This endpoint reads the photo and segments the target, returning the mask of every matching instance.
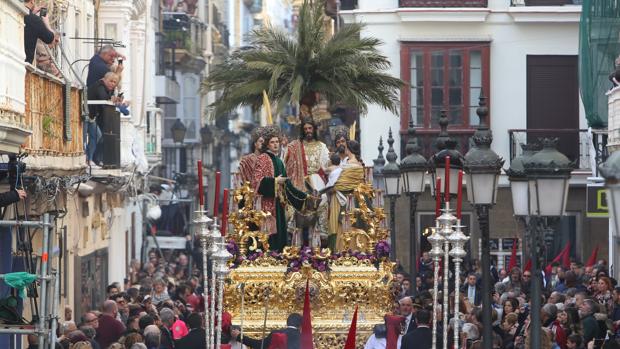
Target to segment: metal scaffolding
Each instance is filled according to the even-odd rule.
[[[0,220],[0,226],[42,228],[43,233],[41,254],[40,258],[41,262],[37,275],[39,287],[38,299],[39,301],[39,318],[33,328],[27,328],[29,325],[1,325],[0,334],[5,334],[24,335],[33,334],[38,337],[38,348],[47,348],[54,349],[56,340],[56,331],[58,324],[59,285],[58,276],[57,278],[58,269],[51,268],[50,263],[50,258],[54,249],[53,229],[49,213],[45,213],[40,221]],[[0,280],[4,280],[6,275],[0,273]]]

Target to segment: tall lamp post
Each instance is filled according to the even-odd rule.
[[[419,153],[419,149],[415,137],[415,130],[412,119],[410,118],[408,132],[408,141],[406,147],[407,156],[402,159],[400,167],[402,178],[404,192],[409,196],[410,206],[410,239],[411,243],[410,258],[410,267],[411,277],[414,281],[413,285],[417,290],[417,285],[415,282],[417,274],[417,263],[419,252],[418,242],[419,237],[415,225],[415,216],[417,208],[417,203],[419,195],[425,191],[425,174],[427,171],[427,160]]]
[[[400,194],[401,187],[400,180],[401,176],[399,166],[397,162],[397,155],[394,150],[393,145],[394,141],[391,128],[389,130],[388,142],[389,146],[386,156],[388,163],[383,167],[382,174],[384,178],[385,186],[385,193],[388,197],[390,201],[390,257],[394,260],[396,257],[395,247],[396,249],[396,224],[395,220],[396,200]]]
[[[383,178],[382,172],[385,165],[385,159],[383,155],[383,151],[384,149],[382,137],[380,136],[378,149],[379,153],[377,158],[372,160],[374,164],[373,169],[373,187],[378,189],[383,193],[385,189],[385,184]]]
[[[527,227],[531,241],[532,270],[531,291],[531,330],[530,337],[532,349],[541,347],[541,293],[542,280],[540,258],[542,254],[542,236],[547,226],[546,219],[554,217],[564,216],[568,195],[569,183],[574,164],[563,154],[556,149],[557,139],[546,138],[541,140],[542,150],[523,160],[523,166],[528,185],[515,187],[511,184],[513,195],[523,198],[526,203],[521,202],[513,209],[523,209],[527,204]],[[512,181],[516,179],[512,177],[508,178]]]
[[[496,202],[498,183],[499,177],[504,160],[500,157],[490,148],[493,138],[492,133],[488,126],[487,119],[489,112],[487,105],[487,98],[480,94],[477,112],[481,122],[472,138],[475,144],[464,157],[464,169],[466,177],[468,200],[476,209],[482,244],[481,258],[482,270],[482,285],[483,349],[493,349],[492,332],[491,280],[490,267],[491,267],[489,242],[490,238],[489,219],[489,210]]]
[[[610,155],[606,162],[602,163],[599,167],[600,174],[605,178],[605,185],[607,189],[607,200],[611,217],[612,229],[610,239],[613,239],[613,246],[616,247],[619,241],[620,231],[620,152],[616,151]],[[615,265],[616,256],[615,252],[616,248],[611,248],[612,252],[610,260],[610,265]]]
[[[449,122],[446,110],[442,110],[439,120],[440,131],[436,141],[436,146],[438,150],[429,160],[430,172],[432,176],[431,187],[433,195],[437,195],[436,180],[440,177],[442,186],[438,192],[445,194],[445,188],[449,188],[450,196],[456,196],[458,189],[458,173],[462,168],[462,154],[456,148],[458,142],[451,138],[447,130]],[[446,183],[446,174],[445,161],[448,156],[450,157],[450,170],[448,176],[450,184]]]
[[[529,251],[530,247],[526,247],[529,243],[529,232],[526,218],[529,212],[528,201],[528,182],[523,163],[536,152],[541,149],[539,143],[531,143],[527,144],[520,144],[523,153],[511,160],[510,168],[505,171],[508,176],[510,184],[513,208],[514,215],[520,220],[524,222],[525,229],[522,244],[522,254],[523,258],[529,255]],[[525,260],[521,261],[525,264]]]

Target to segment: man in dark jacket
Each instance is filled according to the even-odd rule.
[[[431,315],[429,311],[424,309],[416,311],[417,328],[414,330],[408,333],[402,338],[401,349],[430,349],[432,346],[432,332],[430,326]]]
[[[291,313],[287,319],[287,327],[283,329],[273,330],[265,339],[255,339],[243,336],[243,344],[254,349],[269,348],[273,334],[278,333],[285,334],[287,337],[287,349],[300,349],[300,328],[302,321],[302,316],[297,313]],[[231,333],[232,338],[237,338],[240,334],[239,330],[234,329]],[[265,344],[262,344],[263,340]]]
[[[24,59],[28,63],[33,63],[36,46],[38,38],[47,44],[51,44],[55,38],[55,34],[50,25],[48,17],[40,15],[41,8],[36,6],[34,0],[25,0],[24,5],[29,9],[29,14],[24,17],[24,45],[26,58]]]
[[[162,308],[159,315],[162,323],[160,327],[161,334],[161,338],[160,349],[174,349],[175,347],[171,329],[175,321],[175,316],[174,311],[168,308]]]
[[[108,300],[104,302],[101,316],[99,318],[99,325],[96,330],[96,340],[99,344],[101,348],[106,348],[111,344],[117,341],[125,331],[125,327],[121,322],[116,319],[118,312],[116,301]]]
[[[605,334],[601,332],[598,324],[593,314],[596,313],[598,306],[596,302],[590,299],[585,299],[579,308],[580,321],[583,331],[583,335],[584,343],[588,343],[594,339],[604,338]]]
[[[480,306],[481,302],[481,298],[482,294],[481,289],[477,284],[477,277],[475,273],[470,273],[467,277],[466,283],[462,286],[460,291],[468,298],[470,303],[475,306]]]
[[[87,87],[90,87],[103,78],[107,73],[112,72],[120,75],[123,69],[123,65],[122,60],[123,56],[116,51],[112,45],[104,45],[91,59],[89,63],[89,69],[87,77]],[[118,64],[113,72],[110,68],[113,64],[116,58],[119,58]]]
[[[87,133],[88,139],[86,150],[86,158],[88,166],[96,167],[100,159],[101,149],[97,150],[101,137],[101,131],[105,122],[104,115],[104,105],[100,104],[89,104],[89,119],[84,124]],[[103,78],[88,88],[88,101],[113,101],[113,93],[119,81],[119,77],[114,73],[108,72]]]
[[[175,341],[175,348],[192,349],[202,349],[206,347],[205,330],[201,327],[202,323],[201,316],[197,313],[193,313],[188,316],[187,323],[190,329],[189,333],[184,337],[180,339]]]

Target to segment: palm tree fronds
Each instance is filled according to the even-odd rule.
[[[250,34],[248,47],[234,52],[222,63],[214,67],[210,74],[201,87],[201,92],[221,91],[221,95],[210,107],[215,108],[215,115],[222,115],[240,106],[250,106],[256,109],[262,105],[262,91],[266,90],[279,111],[289,103],[298,104],[306,97],[318,93],[331,104],[341,103],[356,108],[363,113],[368,112],[368,104],[375,104],[396,114],[399,108],[398,92],[403,83],[400,79],[390,75],[385,71],[391,67],[389,60],[377,49],[383,42],[373,37],[362,37],[363,24],[355,23],[345,25],[328,40],[325,40],[324,11],[324,3],[305,0],[300,10],[298,26],[294,35],[281,29],[269,26],[254,31]]]

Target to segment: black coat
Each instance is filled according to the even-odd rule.
[[[289,327],[284,329],[276,330],[272,331],[264,340],[264,344],[263,349],[268,349],[271,342],[271,338],[273,333],[283,333],[287,335],[287,349],[300,349],[300,332],[298,329]],[[254,349],[261,349],[261,344],[262,340],[258,339],[248,338],[250,337],[243,337],[243,344],[251,347]]]
[[[175,347],[173,338],[172,334],[170,330],[164,326],[160,326],[161,336],[160,345],[160,349],[174,349]]]
[[[482,305],[481,304],[481,297],[482,295],[481,288],[477,286],[475,287],[474,304],[472,305],[478,306]],[[462,292],[467,299],[468,297],[468,292],[469,284],[465,284],[465,285],[461,287],[461,294]]]
[[[20,200],[19,195],[16,190],[11,190],[11,191],[0,193],[0,207],[5,207],[17,202]]]
[[[180,339],[175,341],[175,347],[185,349],[203,349],[206,347],[205,330],[201,328],[197,329],[193,329],[184,337]]]
[[[407,328],[406,334],[413,332],[417,327],[416,319],[414,314],[412,314],[409,326]],[[406,322],[403,324],[406,325]]]
[[[401,349],[431,349],[432,345],[432,332],[431,328],[427,327],[418,327],[413,331],[408,333],[402,338],[401,345]]]

